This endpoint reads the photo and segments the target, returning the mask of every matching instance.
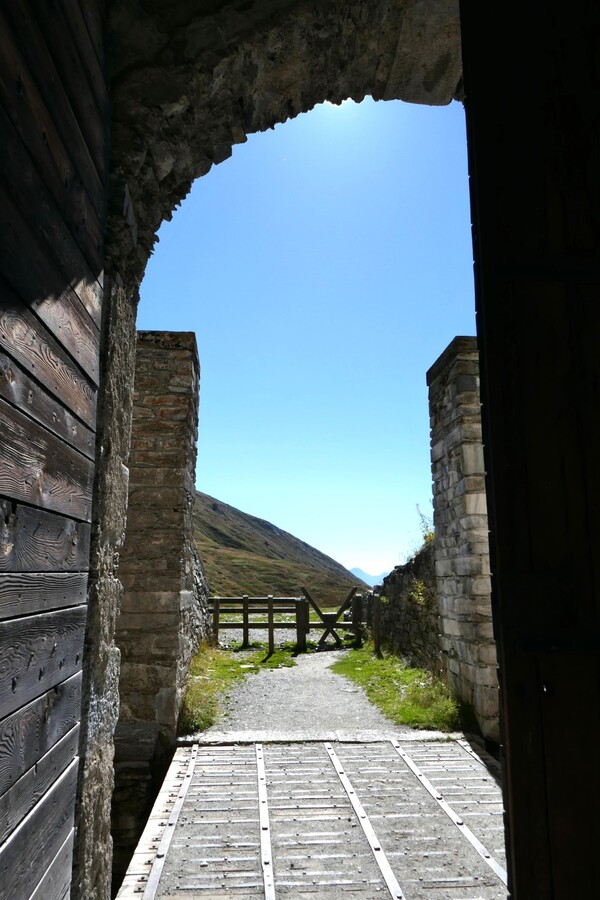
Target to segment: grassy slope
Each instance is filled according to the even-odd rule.
[[[243,593],[260,596],[268,594],[298,596],[304,584],[317,601],[326,605],[338,605],[355,584],[365,592],[369,588],[338,563],[288,533],[265,521],[244,513],[203,493],[196,492],[194,519],[195,538],[212,595],[239,596]]]

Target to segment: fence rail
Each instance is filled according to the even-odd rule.
[[[338,630],[354,631],[356,644],[362,641],[363,597],[353,588],[346,599],[335,612],[323,612],[306,588],[302,588],[303,596],[297,597],[252,597],[245,595],[238,597],[210,597],[209,608],[212,619],[214,641],[218,642],[219,632],[223,630],[242,630],[242,647],[249,646],[249,631],[258,629],[268,629],[269,654],[274,653],[275,639],[275,629],[296,630],[296,648],[298,652],[306,652],[307,638],[311,629],[323,631],[316,649],[322,649],[327,646],[327,638],[331,635],[338,647],[343,645]],[[295,620],[286,622],[275,621],[275,615],[292,614]],[[310,606],[319,615],[319,622],[310,622]],[[252,618],[257,615],[267,615],[267,622],[257,622]],[[222,621],[225,616],[237,616],[237,621]],[[351,610],[351,620],[346,620],[341,617]]]

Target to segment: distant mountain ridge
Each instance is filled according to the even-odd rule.
[[[210,591],[214,596],[239,596],[243,593],[260,596],[268,595],[299,596],[303,584],[323,605],[338,605],[354,585],[365,591],[369,586],[334,560],[304,542],[267,521],[243,512],[206,494],[196,491],[193,516],[195,540],[202,560]]]
[[[356,566],[349,571],[358,578],[370,586],[373,587],[382,583],[384,579],[390,572],[384,572],[377,575],[371,575],[365,572]]]

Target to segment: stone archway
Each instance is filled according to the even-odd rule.
[[[73,896],[101,896],[110,881],[109,814],[112,757],[104,752],[115,726],[115,697],[118,692],[118,655],[113,639],[121,592],[117,579],[118,550],[123,541],[127,498],[127,457],[129,444],[134,369],[135,315],[139,286],[160,225],[187,194],[193,181],[230,155],[232,146],[245,140],[246,134],[271,128],[325,100],[395,99],[440,106],[462,96],[459,8],[454,0],[381,0],[366,2],[275,0],[256,4],[211,2],[203,14],[184,1],[177,3],[146,3],[141,15],[137,3],[114,4],[109,14],[108,33],[112,101],[111,154],[105,284],[104,388],[101,442],[107,451],[99,458],[96,482],[96,526],[92,551],[96,564],[90,605],[85,676],[87,681],[79,791],[77,881]]]
[[[232,145],[245,141],[246,134],[266,130],[327,100],[336,103],[350,97],[360,102],[368,93],[375,99],[397,99],[429,105],[444,105],[461,96],[460,25],[456,0],[388,0],[318,3],[313,0],[273,0],[267,3],[211,3],[209,13],[189,15],[186,4],[153,4],[153,13],[140,17],[134,4],[115,4],[109,19],[109,38],[112,51],[112,122],[111,167],[114,188],[113,205],[124,201],[127,236],[120,237],[120,215],[112,215],[111,263],[125,276],[140,279],[160,224],[184,198],[194,180],[231,155]],[[138,246],[131,253],[131,236]]]

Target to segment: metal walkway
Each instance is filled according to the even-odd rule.
[[[307,742],[199,744],[179,748],[117,898],[213,899],[222,898],[309,898],[390,897],[409,900],[484,900],[507,897],[501,793],[497,781],[465,741],[416,739],[402,735],[401,741],[384,736],[370,742],[317,740]]]

